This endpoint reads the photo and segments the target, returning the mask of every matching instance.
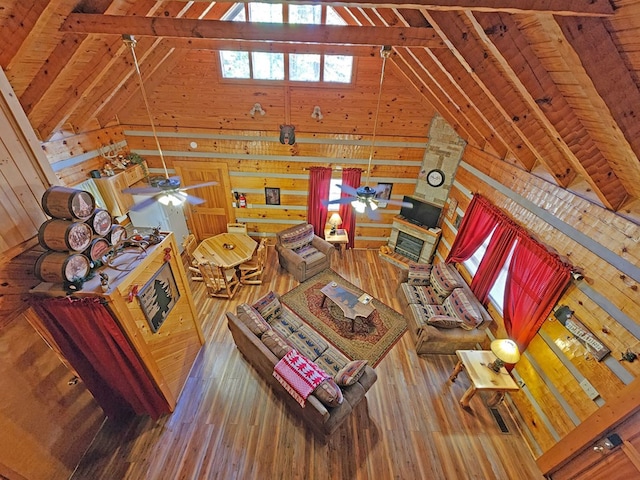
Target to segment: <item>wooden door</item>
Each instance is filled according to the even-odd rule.
[[[230,218],[234,218],[231,200],[231,189],[227,164],[223,163],[215,163],[207,161],[174,161],[174,167],[184,186],[193,185],[205,182],[216,181],[218,185],[189,190],[189,194],[202,198],[206,201],[199,205],[186,204],[185,206],[189,227],[199,241],[205,238],[226,232],[226,225]]]

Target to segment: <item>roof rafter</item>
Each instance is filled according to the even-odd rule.
[[[389,0],[379,3],[363,0],[320,0],[316,3],[338,7],[369,8],[389,8],[418,9],[427,8],[431,10],[452,11],[466,10],[492,12],[500,11],[511,13],[550,13],[555,15],[572,16],[604,16],[613,15],[613,8],[608,1],[604,0],[478,0],[448,0],[428,1],[406,0]],[[260,0],[264,3],[309,4],[309,0]],[[211,0],[194,0],[198,2],[208,2]]]
[[[436,32],[432,28],[366,27],[323,25],[305,25],[238,22],[176,18],[89,14],[75,13],[70,15],[61,27],[61,31],[74,33],[129,34],[140,36],[183,38],[231,39],[269,42],[273,41],[330,44],[417,46],[435,48],[443,48],[444,44]]]

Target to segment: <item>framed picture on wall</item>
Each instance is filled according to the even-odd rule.
[[[280,188],[265,187],[265,203],[268,205],[280,205]]]
[[[379,183],[376,187],[376,191],[375,198],[378,199],[378,206],[384,209],[387,205],[387,202],[390,198],[393,185],[392,183]]]
[[[164,263],[156,273],[142,288],[138,294],[140,305],[153,333],[157,332],[181,296],[178,289],[169,263]]]

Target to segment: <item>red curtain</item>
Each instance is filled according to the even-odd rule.
[[[324,230],[327,219],[327,207],[321,203],[329,199],[329,195],[331,176],[331,168],[325,167],[310,167],[309,189],[307,211],[307,222],[314,226],[314,233],[324,239]]]
[[[510,253],[516,237],[516,229],[512,226],[504,222],[498,224],[495,228],[484,255],[472,280],[470,287],[478,300],[485,306],[489,299],[489,293],[494,284]]]
[[[34,308],[60,348],[63,354],[77,372],[109,418],[124,418],[134,413],[139,415],[146,414],[155,419],[170,411],[169,405],[161,394],[156,390],[143,365],[107,308],[98,298],[73,299],[69,298],[40,298],[32,302]]]
[[[518,345],[522,353],[546,319],[571,279],[571,267],[525,234],[520,233],[509,266],[506,282],[504,309],[503,315],[506,330],[508,334]]]
[[[477,194],[472,199],[466,211],[446,261],[447,263],[462,262],[469,259],[496,226],[498,222],[494,211],[494,207],[484,198]]]
[[[346,229],[348,234],[348,243],[346,248],[354,248],[355,231],[356,221],[356,212],[350,203],[340,204],[339,214],[343,222],[341,227]],[[345,168],[342,173],[342,185],[358,188],[360,186],[362,170],[358,168]],[[348,197],[349,195],[343,192],[342,191],[341,198]]]

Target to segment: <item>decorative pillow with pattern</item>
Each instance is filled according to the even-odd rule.
[[[237,306],[236,311],[237,316],[256,336],[261,337],[266,331],[271,330],[271,326],[267,323],[256,309],[245,303]]]
[[[460,328],[464,324],[463,320],[453,317],[445,315],[438,315],[430,317],[427,321],[427,324],[440,328],[447,329]]]
[[[408,276],[407,283],[410,285],[421,285],[425,286],[430,285],[430,276],[432,268],[432,264],[418,264],[413,262],[409,264],[408,271]]]
[[[444,262],[442,262],[435,265],[432,270],[430,278],[431,286],[435,292],[441,299],[441,301],[448,297],[451,292],[456,288],[459,288],[463,286],[456,277],[454,273],[452,273]]]
[[[443,306],[437,305],[428,305],[424,306],[419,304],[410,304],[409,307],[414,317],[419,320],[420,327],[416,328],[416,333],[419,334],[421,330],[423,325],[426,325],[429,319],[434,316],[441,315],[447,315],[447,312]]]
[[[321,382],[315,389],[313,393],[326,407],[336,407],[343,403],[344,398],[342,392],[331,376],[330,377]]]
[[[470,300],[466,292],[462,289],[459,288],[454,290],[448,298],[443,302],[443,306],[446,310],[448,315],[457,317],[463,321],[461,327],[467,330],[472,330],[482,322],[482,318],[475,306],[472,300]]]
[[[280,235],[280,244],[285,248],[296,251],[311,243],[314,237],[314,232],[313,227],[310,223],[290,232],[287,232]]]
[[[367,364],[367,360],[353,360],[344,366],[334,377],[336,382],[340,386],[345,387],[350,386],[356,383],[363,374],[365,370]]]
[[[261,340],[268,349],[279,359],[283,358],[292,348],[287,342],[280,334],[273,330],[268,330],[262,335]]]
[[[282,306],[279,297],[275,292],[271,291],[258,300],[252,305],[262,316],[270,324],[274,318],[279,318],[282,312]]]

